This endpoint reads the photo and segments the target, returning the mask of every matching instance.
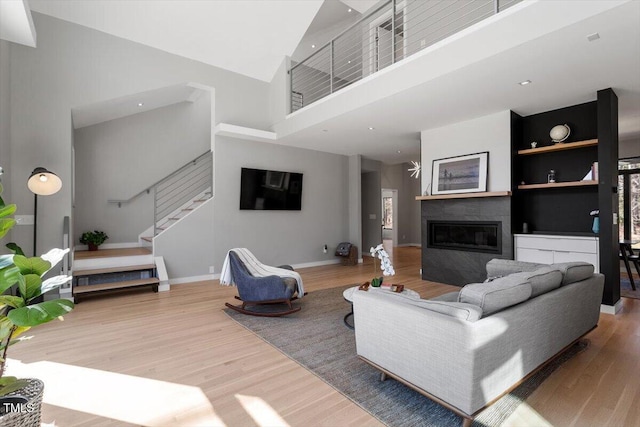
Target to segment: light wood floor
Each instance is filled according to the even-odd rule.
[[[378,426],[379,422],[321,380],[228,318],[222,311],[225,302],[232,300],[236,289],[220,286],[215,281],[173,286],[170,292],[155,294],[147,289],[85,300],[61,323],[56,321],[35,329],[33,339],[10,348],[9,373],[42,378],[46,384],[43,422],[64,426],[152,425],[301,426]],[[589,335],[591,346],[557,370],[506,422],[511,426],[640,426],[640,300],[624,299],[623,312],[617,315],[601,315],[599,327]],[[300,270],[308,292],[371,280],[373,269],[370,259],[365,265],[346,267],[335,265]],[[427,298],[458,288],[422,281],[419,276],[420,252],[419,248],[401,248],[394,251],[395,282],[402,283]],[[296,340],[296,330],[291,328],[291,339]]]

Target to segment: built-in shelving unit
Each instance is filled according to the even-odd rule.
[[[552,183],[530,184],[518,185],[518,190],[539,189],[551,188],[574,187],[589,186],[593,186],[598,184],[598,182],[594,180],[587,180],[585,181],[580,181],[558,182]]]
[[[613,220],[617,215],[617,198],[611,196],[616,193],[617,183],[618,132],[617,123],[617,97],[611,89],[597,91],[597,98],[593,101],[527,116],[512,113],[512,228],[516,234],[526,228],[530,232],[549,235],[562,234],[558,241],[565,242],[591,231],[594,222],[589,212],[598,209],[600,213],[600,231],[595,240],[596,251],[590,251],[591,262],[606,276],[602,304],[614,305],[619,299],[618,229]],[[549,130],[560,124],[566,124],[572,130],[567,142],[554,144],[550,141]],[[598,165],[597,180],[584,180],[596,161]],[[556,182],[547,183],[548,175],[553,169]],[[538,147],[530,148],[533,141],[538,141]],[[581,256],[574,259],[562,259],[563,261],[582,260]],[[559,255],[564,256],[564,251],[557,251]],[[558,262],[555,257],[548,262]]]
[[[419,201],[430,200],[461,199],[470,198],[499,197],[511,196],[511,191],[500,191],[496,192],[490,192],[470,193],[448,194],[439,195],[423,196],[416,196],[415,200]]]
[[[532,155],[553,152],[576,149],[584,148],[588,147],[597,146],[599,140],[595,139],[588,140],[568,143],[557,143],[553,145],[533,148],[527,149],[518,150],[517,155]]]

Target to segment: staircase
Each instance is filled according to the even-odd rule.
[[[212,198],[212,193],[210,187],[198,194],[176,209],[157,221],[157,225],[150,227],[138,236],[141,246],[151,247],[152,245],[154,237],[160,234],[187,216],[208,200]]]
[[[153,193],[153,208],[154,213],[152,225],[138,236],[139,247],[101,250],[95,251],[78,251],[74,253],[72,293],[76,301],[81,297],[94,293],[144,287],[149,287],[155,292],[169,290],[169,283],[163,258],[154,254],[153,239],[187,217],[200,206],[212,197],[213,179],[213,153],[208,151],[184,165],[166,177],[126,200],[107,200],[121,208],[140,196]]]
[[[162,280],[159,274],[164,268],[163,260],[154,259],[150,249],[141,247],[137,248],[108,249],[93,251],[75,251],[73,278],[73,296],[76,302],[87,295],[93,293],[143,287],[150,287],[154,292],[158,292],[160,284],[169,287],[166,278]]]

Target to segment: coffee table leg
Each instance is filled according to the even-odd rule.
[[[349,318],[353,319],[353,315],[354,315],[353,309],[353,305],[351,305],[351,311],[347,314],[345,315],[343,319],[344,323],[348,328],[353,329],[354,329],[354,327],[353,320],[352,320],[351,324],[348,320]]]

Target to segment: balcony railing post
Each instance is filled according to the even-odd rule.
[[[333,93],[333,89],[334,69],[334,43],[335,39],[332,39],[330,43],[330,93]]]
[[[290,91],[289,96],[290,94],[290,106],[289,113],[293,113],[293,99],[294,95],[293,80],[293,69],[292,67],[289,71],[289,77]]]
[[[156,220],[157,210],[157,203],[158,201],[157,196],[157,192],[158,190],[156,185],[153,190],[154,192],[154,196],[153,217],[153,236],[157,236],[157,224]]]
[[[396,0],[392,0],[392,5],[391,28],[392,36],[391,57],[392,55],[391,61],[392,65],[395,61],[396,55],[395,56],[396,48]]]

